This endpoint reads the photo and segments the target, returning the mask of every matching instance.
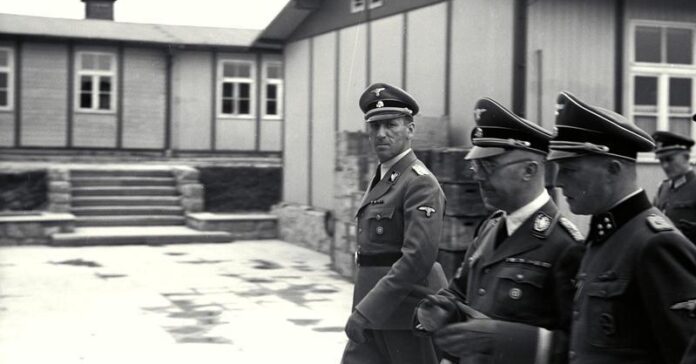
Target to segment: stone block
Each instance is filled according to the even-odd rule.
[[[445,216],[443,222],[443,228],[439,248],[442,249],[454,251],[466,250],[470,245],[472,243],[475,231],[479,223],[486,218],[485,216],[477,217],[459,217]]]
[[[354,255],[353,253],[334,251],[331,257],[332,265],[332,269],[339,273],[340,275],[349,279],[354,280],[355,273],[356,269]]]
[[[48,207],[48,211],[53,212],[59,213],[63,213],[70,212],[71,208],[70,204],[64,203],[50,203]]]
[[[445,148],[441,149],[434,149],[429,153],[430,165],[430,169],[440,182],[464,182],[475,183],[474,176],[471,166],[471,161],[464,159],[469,150],[461,148]]]
[[[173,167],[172,171],[176,179],[180,183],[198,183],[199,179],[199,172],[197,169],[190,167]]]
[[[203,199],[199,198],[183,198],[181,202],[181,205],[185,212],[199,212],[203,211],[204,207]]]
[[[188,184],[180,184],[178,187],[180,193],[186,198],[197,198],[202,199],[204,194],[204,189],[203,185],[195,183],[190,183]]]
[[[51,193],[48,195],[50,204],[70,204],[71,200],[71,194],[69,193]]]
[[[445,147],[449,145],[449,116],[444,116],[436,117],[430,116],[416,115],[414,118],[417,126],[412,143],[412,147],[415,149],[423,149]]]
[[[50,181],[48,184],[48,190],[49,194],[69,194],[71,186],[70,182],[64,181]]]
[[[487,216],[490,212],[486,207],[481,196],[479,185],[476,183],[453,183],[443,182],[441,185],[447,200],[446,211],[446,215],[455,216]]]
[[[48,179],[51,181],[69,181],[70,179],[70,174],[68,169],[62,168],[49,168],[48,171]]]

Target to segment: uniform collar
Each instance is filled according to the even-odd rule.
[[[693,180],[696,175],[693,170],[693,169],[690,168],[687,172],[681,175],[670,180],[670,185],[671,189],[677,189],[688,182],[692,180]]]
[[[511,236],[531,215],[542,207],[550,200],[550,196],[545,189],[544,189],[537,197],[522,207],[509,214],[506,218],[506,224],[508,236]]]
[[[627,222],[639,214],[652,206],[644,190],[640,189],[621,200],[607,212],[598,214],[592,216],[590,224],[590,231],[587,239],[588,243],[601,243],[609,238],[612,234],[623,226]]]
[[[388,171],[397,163],[404,157],[412,151],[412,148],[408,148],[408,149],[402,152],[396,156],[381,164],[380,167],[380,174],[381,178],[384,178]]]

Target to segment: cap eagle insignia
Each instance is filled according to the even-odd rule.
[[[371,93],[372,91],[375,95],[375,96],[379,97],[381,92],[387,88],[382,87],[381,88],[377,88],[372,90]]]

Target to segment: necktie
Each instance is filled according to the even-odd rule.
[[[378,165],[374,176],[371,182],[370,186],[370,190],[374,188],[374,187],[381,179],[381,165]]]
[[[500,226],[496,236],[494,247],[494,249],[497,249],[508,237],[507,229],[506,225],[506,221],[504,217],[502,217],[499,223]]]

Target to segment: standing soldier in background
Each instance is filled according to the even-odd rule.
[[[411,150],[411,142],[415,129],[413,118],[419,110],[417,103],[408,93],[391,85],[379,83],[368,87],[361,96],[359,104],[365,115],[370,140],[380,162],[372,182],[357,210],[358,249],[356,253],[357,273],[354,290],[353,311],[344,329],[349,339],[344,352],[342,364],[368,364],[437,363],[437,357],[430,338],[417,336],[410,330],[415,305],[425,296],[424,292],[435,292],[446,285],[445,275],[436,260],[445,207],[445,197],[436,179]]]
[[[652,134],[657,146],[655,152],[660,164],[668,178],[661,183],[653,201],[654,205],[664,213],[682,232],[688,238],[696,244],[696,176],[690,163],[690,150],[695,141],[690,138],[666,131],[659,131]]]
[[[631,124],[619,114],[586,104],[570,94],[563,92],[558,96],[556,123],[558,133],[551,142],[549,160],[558,163],[557,185],[562,189],[572,213],[584,215],[592,215],[586,248],[576,281],[576,293],[573,305],[569,358],[571,363],[585,364],[624,363],[678,364],[686,361],[685,352],[696,330],[696,247],[656,208],[652,206],[646,194],[637,184],[636,156],[638,152],[653,151],[654,142],[648,134]]]
[[[476,127],[472,134],[473,147],[465,159],[472,160],[476,179],[479,183],[484,200],[489,207],[500,209],[483,223],[457,274],[447,289],[426,298],[419,306],[416,313],[416,329],[434,333],[437,346],[448,354],[458,357],[459,363],[486,363],[515,364],[565,362],[566,346],[571,320],[571,306],[574,289],[573,282],[583,251],[582,236],[572,223],[561,215],[545,188],[545,159],[552,133],[515,115],[491,99],[483,98],[477,102],[475,110]],[[549,350],[552,346],[557,350],[553,353]]]

